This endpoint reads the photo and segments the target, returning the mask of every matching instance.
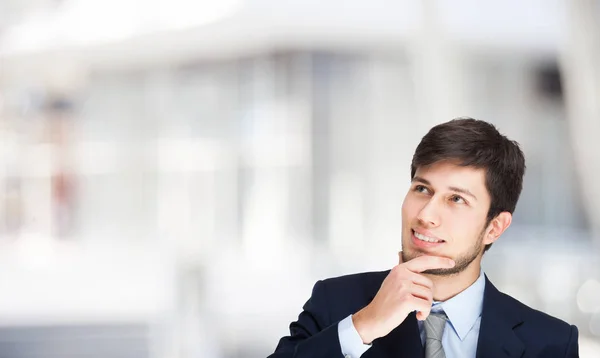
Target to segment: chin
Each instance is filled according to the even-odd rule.
[[[403,256],[410,260],[420,256],[426,255],[443,257],[448,258],[455,260],[453,256],[445,254],[442,250],[416,248],[414,247],[403,246]]]

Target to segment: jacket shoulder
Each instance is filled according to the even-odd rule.
[[[513,306],[517,309],[523,322],[520,326],[516,328],[523,335],[530,335],[539,337],[540,333],[548,340],[556,343],[568,340],[572,332],[573,326],[566,322],[558,318],[533,308],[506,294],[501,293],[505,298],[507,300],[511,301]]]

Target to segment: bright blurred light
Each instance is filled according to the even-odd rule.
[[[36,51],[65,46],[91,45],[124,40],[132,37],[156,32],[185,29],[212,23],[232,15],[240,6],[240,0],[203,1],[181,0],[172,0],[168,2],[157,0],[150,0],[143,2],[143,6],[135,0],[72,0],[64,3],[57,11],[39,11],[32,14],[25,21],[6,30],[1,42],[0,53],[10,54]]]
[[[55,245],[51,237],[31,232],[32,233],[22,234],[15,248],[16,257],[21,267],[30,270],[46,270],[56,265],[56,254]]]
[[[585,313],[594,313],[600,309],[600,282],[594,279],[589,279],[585,282],[584,282],[578,291],[577,296],[577,303],[580,310]]]
[[[573,272],[568,269],[567,265],[560,265],[555,262],[551,264],[546,264],[543,270],[540,271],[544,273],[540,278],[539,286],[538,287],[540,296],[545,298],[551,302],[562,302],[567,301],[571,293],[570,284],[573,280]]]
[[[579,339],[579,351],[580,357],[591,358],[600,358],[600,343],[591,339],[590,337],[580,336]]]
[[[591,318],[589,327],[592,334],[596,336],[600,336],[600,312],[596,312]]]

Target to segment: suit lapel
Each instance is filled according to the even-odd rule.
[[[479,358],[508,358],[506,357],[517,358],[522,357],[525,348],[522,342],[512,330],[523,322],[519,314],[519,308],[513,304],[513,302],[495,288],[486,276],[486,281],[479,336],[476,356]]]
[[[391,358],[418,358],[423,357],[424,353],[417,322],[416,315],[414,312],[407,316],[403,323],[390,332],[389,334],[374,341],[372,347],[361,358],[378,358],[382,357]]]

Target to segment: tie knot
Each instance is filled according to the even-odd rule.
[[[440,312],[431,312],[427,318],[424,323],[424,327],[426,335],[426,339],[428,340],[432,339],[438,341],[442,340],[443,333],[446,323],[448,319],[446,314],[442,311]]]

